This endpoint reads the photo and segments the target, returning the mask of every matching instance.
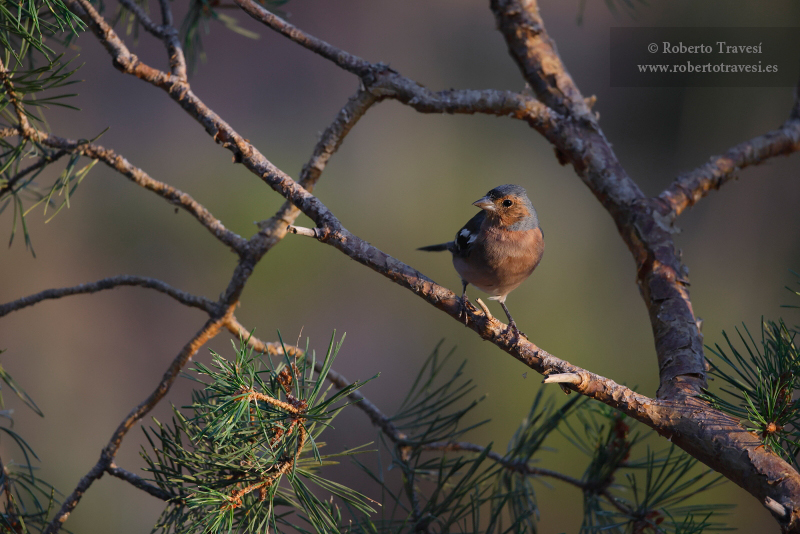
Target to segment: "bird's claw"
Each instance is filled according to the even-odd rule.
[[[524,333],[519,330],[515,322],[515,321],[512,320],[509,324],[509,328],[511,331],[513,335],[513,339],[515,343],[519,341],[521,336],[522,337],[528,337]]]
[[[464,295],[460,300],[461,304],[461,309],[459,313],[459,319],[463,318],[465,326],[469,325],[468,324],[469,318],[469,309],[470,303],[468,298]]]

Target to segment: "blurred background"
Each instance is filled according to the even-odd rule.
[[[331,161],[315,192],[351,231],[457,292],[460,283],[447,255],[416,252],[416,247],[448,240],[475,211],[471,203],[497,184],[517,183],[527,187],[548,238],[545,258],[531,279],[513,293],[507,302],[523,332],[553,354],[653,396],[657,386],[656,358],[646,311],[635,284],[634,264],[610,218],[570,168],[558,164],[548,143],[522,122],[493,117],[423,115],[392,101],[370,109]],[[307,238],[289,236],[260,262],[242,297],[238,318],[264,340],[310,338],[311,347],[323,352],[333,331],[348,335],[334,367],[352,380],[381,375],[362,391],[387,414],[397,407],[423,360],[440,340],[468,363],[467,372],[486,399],[475,411],[474,420],[492,418],[469,439],[503,450],[541,385],[539,377],[441,312],[333,249]],[[90,468],[120,420],[153,389],[172,359],[206,317],[149,289],[121,289],[45,302],[0,320],[3,366],[24,386],[46,415],[43,420],[5,395],[16,412],[15,430],[27,438],[41,459],[41,476],[67,494]],[[682,171],[690,170],[733,145],[781,125],[792,104],[792,88],[611,88],[609,82],[609,27],[617,25],[662,26],[793,26],[800,20],[800,3],[789,1],[658,1],[636,6],[634,16],[612,12],[601,0],[586,0],[582,23],[578,24],[579,1],[541,1],[541,13],[564,61],[585,96],[597,95],[602,127],[628,172],[649,196],[659,193]],[[227,283],[236,259],[190,216],[98,164],[71,199],[71,206],[47,224],[39,207],[27,216],[37,257],[26,251],[21,236],[0,253],[0,303],[48,288],[70,286],[119,274],[151,275],[186,291],[216,299]],[[793,299],[784,286],[796,282],[787,269],[800,269],[800,154],[750,169],[679,218],[676,241],[690,270],[695,313],[704,319],[705,343],[714,344],[743,321],[756,331],[762,317],[800,322],[799,312],[779,308]],[[248,238],[283,200],[239,165],[161,91],[116,70],[91,34],[77,39],[79,112],[55,109],[48,116],[53,134],[88,139],[109,128],[100,141],[152,175],[192,195],[232,230]],[[212,23],[204,40],[207,58],[191,80],[194,92],[284,171],[296,178],[321,132],[357,87],[358,79],[232,10],[224,12],[261,36],[253,41]],[[524,85],[484,0],[445,0],[402,2],[294,0],[284,7],[294,25],[372,62],[382,61],[431,89],[486,88],[521,90]],[[164,504],[119,480],[107,476],[93,485],[66,525],[74,532],[148,533]],[[581,497],[576,489],[556,483],[540,489],[541,532],[577,532]],[[779,532],[766,510],[730,482],[714,490],[707,499],[740,504],[726,520],[744,532]],[[331,451],[375,440],[376,432],[357,409],[346,410],[326,437]],[[579,477],[587,462],[556,436],[540,464]],[[141,469],[142,432],[136,428],[126,437],[116,463],[132,472]],[[149,64],[164,68],[167,60],[160,44],[143,35],[134,52]],[[168,418],[170,404],[188,404],[190,383],[182,378],[152,415]],[[230,357],[230,337],[222,334],[208,346]],[[10,234],[11,212],[0,215],[0,231]],[[377,489],[357,479],[354,483],[368,495]],[[355,469],[341,466],[342,481],[349,481]],[[178,16],[185,12],[185,2],[174,2]],[[208,361],[208,347],[197,356]]]

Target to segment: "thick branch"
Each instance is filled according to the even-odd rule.
[[[558,54],[555,44],[546,31],[535,0],[491,0],[491,8],[494,14],[500,31],[505,37],[511,55],[518,65],[524,77],[541,101],[552,108],[563,114],[594,122],[594,118]]]
[[[522,73],[543,100],[559,109],[566,107],[577,120],[564,122],[560,129],[545,134],[565,161],[569,161],[587,185],[612,216],[622,237],[634,256],[637,266],[637,280],[649,312],[658,358],[660,379],[659,398],[675,398],[695,394],[706,385],[702,338],[697,328],[687,289],[687,274],[675,251],[669,225],[664,222],[663,204],[647,198],[624,170],[593,116],[585,111],[583,98],[563,65],[539,15],[536,0],[492,0],[492,7],[513,58],[517,61]]]
[[[177,289],[157,279],[139,276],[121,275],[104,279],[94,282],[65,288],[51,289],[27,296],[0,306],[0,317],[23,308],[31,306],[44,300],[61,298],[67,296],[83,294],[89,294],[122,286],[135,286],[154,289],[169,296],[183,304],[200,309],[208,313],[212,313],[217,309],[217,305],[208,299],[190,294]]]
[[[779,155],[788,155],[800,150],[800,118],[788,120],[782,127],[735,146],[722,155],[714,156],[704,165],[677,178],[658,198],[667,205],[675,218],[713,190],[717,189],[735,177],[737,172],[743,168],[760,164],[766,160]]]

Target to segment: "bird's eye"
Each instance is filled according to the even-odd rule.
[[[504,200],[503,203],[502,203],[504,207],[508,207],[512,206],[513,202],[511,200],[508,199]]]

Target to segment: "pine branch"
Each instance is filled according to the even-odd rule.
[[[318,533],[339,532],[341,518],[333,504],[327,506],[310,491],[304,479],[364,514],[375,513],[366,497],[335,482],[327,480],[318,473],[320,467],[336,462],[336,458],[360,453],[359,448],[322,456],[321,435],[340,411],[348,406],[339,403],[359,385],[352,385],[328,398],[323,387],[327,372],[341,346],[332,339],[322,363],[322,371],[317,375],[306,357],[301,356],[274,366],[248,348],[245,339],[241,338],[235,360],[228,360],[213,352],[210,366],[198,362],[194,368],[202,387],[193,391],[189,417],[174,409],[172,425],[156,422],[156,427],[144,432],[153,450],[145,449],[143,455],[158,487],[172,497],[155,529],[164,532],[185,533],[200,529],[206,531],[235,530],[246,533],[264,532],[266,525],[289,524],[285,510],[277,511],[276,506],[286,507],[310,523]],[[290,484],[291,492],[280,486],[284,479]]]
[[[368,416],[372,424],[378,428],[402,450],[415,446],[424,451],[447,451],[470,452],[483,455],[509,470],[526,476],[545,477],[559,480],[585,491],[591,489],[591,484],[550,469],[535,467],[525,462],[506,457],[485,447],[467,442],[446,441],[420,444],[408,439],[407,435],[399,430],[394,423],[358,390],[349,393],[348,398],[362,411]],[[245,340],[248,346],[261,353],[279,355],[284,353],[277,343],[267,343],[254,336],[232,316],[226,325],[233,334]],[[347,379],[332,369],[328,369],[327,379],[340,390],[352,387]],[[599,493],[621,512],[631,514],[630,509],[614,497],[606,488]],[[303,352],[295,347],[289,347],[291,356],[302,356]],[[317,362],[315,368],[319,373],[322,369],[322,362]]]

